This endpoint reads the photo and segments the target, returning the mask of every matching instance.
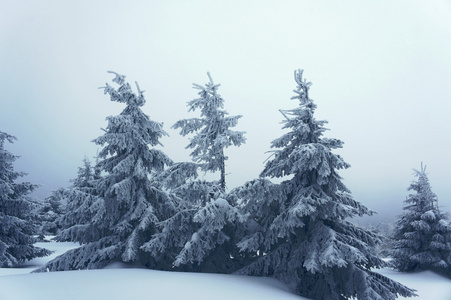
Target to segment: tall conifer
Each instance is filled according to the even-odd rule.
[[[141,247],[156,231],[155,224],[159,221],[168,218],[173,212],[172,201],[167,193],[157,188],[152,183],[150,178],[173,162],[160,150],[154,147],[161,145],[159,139],[167,134],[162,128],[162,124],[152,120],[140,109],[145,103],[143,92],[136,83],[138,93],[134,92],[131,87],[125,80],[125,76],[110,71],[115,75],[114,82],[120,86],[116,89],[108,84],[104,87],[104,92],[110,96],[111,101],[122,103],[127,105],[120,115],[107,117],[108,125],[103,135],[93,141],[104,148],[99,153],[99,160],[96,167],[103,173],[96,185],[98,196],[102,199],[94,218],[86,226],[90,226],[96,230],[95,234],[90,235],[86,244],[79,248],[70,251],[50,262],[46,267],[51,270],[84,269],[89,268],[100,268],[112,261],[132,262],[139,261],[153,268],[154,262],[147,253],[142,251]]]
[[[301,295],[317,299],[348,299],[352,297],[359,299],[394,299],[398,295],[409,296],[413,294],[411,289],[370,270],[383,266],[383,262],[372,250],[380,241],[378,236],[354,225],[347,220],[353,216],[372,215],[371,211],[355,200],[338,175],[338,170],[350,167],[339,155],[332,153],[334,149],[341,148],[343,144],[340,140],[323,137],[325,121],[319,121],[314,118],[316,106],[308,95],[311,83],[303,79],[303,70],[295,71],[295,80],[297,85],[293,99],[299,103],[297,108],[281,111],[284,117],[283,128],[290,131],[272,142],[273,158],[266,163],[260,179],[249,182],[232,192],[242,205],[243,213],[249,214],[248,222],[244,227],[245,232],[239,244],[241,251],[249,254],[249,263],[237,272],[244,274],[276,277],[285,282]],[[264,177],[275,178],[287,178],[280,184],[272,183]]]

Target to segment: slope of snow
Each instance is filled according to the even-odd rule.
[[[110,300],[117,299],[221,299],[227,300],[237,299],[301,299],[287,290],[284,285],[273,279],[223,275],[215,274],[185,273],[166,272],[141,269],[105,269],[103,270],[73,271],[5,276],[0,279],[0,299],[9,300],[52,300],[63,299],[67,300],[84,299],[106,299]]]
[[[451,279],[439,275],[430,271],[425,271],[413,273],[403,273],[390,269],[383,269],[376,271],[409,287],[417,290],[418,297],[410,298],[400,297],[397,299],[429,300],[451,300]]]
[[[101,270],[90,270],[28,274],[33,270],[52,258],[79,245],[72,243],[52,243],[38,243],[37,246],[56,251],[50,257],[35,259],[27,263],[21,268],[0,269],[0,300],[70,300],[81,299],[86,300],[159,299],[224,299],[245,300],[256,299],[260,300],[273,299],[308,299],[292,294],[285,285],[278,281],[270,278],[260,278],[234,275],[212,274],[165,272],[131,267],[118,263]],[[451,300],[451,280],[431,272],[407,273],[400,273],[390,269],[383,269],[378,272],[417,290],[419,296],[411,299],[426,300]]]
[[[50,257],[35,259],[25,264],[23,268],[0,269],[0,300],[73,300],[78,299],[89,300],[158,299],[231,299],[242,300],[257,299],[261,300],[270,299],[307,299],[295,295],[289,291],[285,285],[274,279],[233,275],[167,272],[138,268],[130,268],[125,265],[117,263],[101,270],[90,270],[59,272],[39,273],[28,274],[33,270],[47,261],[61,254],[70,249],[78,247],[78,244],[70,243],[37,243],[37,246],[56,251]]]
[[[71,249],[79,247],[79,243],[65,242],[39,242],[35,244],[36,247],[45,248],[55,252],[46,257],[36,258],[30,261],[26,261],[20,268],[0,268],[0,280],[3,276],[10,275],[27,274],[31,272],[35,269],[44,265],[49,261]],[[47,237],[45,238],[49,239],[52,237]],[[0,300],[4,299],[0,297]]]

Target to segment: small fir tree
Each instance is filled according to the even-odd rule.
[[[150,177],[159,172],[163,171],[165,166],[173,163],[161,150],[156,149],[155,146],[161,145],[159,139],[166,135],[161,124],[151,120],[141,109],[145,102],[143,93],[137,84],[138,94],[134,93],[130,85],[125,82],[125,76],[110,71],[117,76],[112,80],[120,86],[116,89],[107,84],[104,90],[105,94],[109,94],[111,100],[127,105],[120,115],[107,117],[108,125],[103,135],[94,140],[95,143],[104,147],[99,153],[100,162],[96,165],[104,175],[99,179],[96,187],[98,195],[103,202],[89,226],[96,227],[96,233],[89,237],[90,241],[81,247],[67,252],[44,267],[53,270],[81,269],[92,268],[101,268],[112,261],[133,262],[137,261],[154,268],[154,262],[150,260],[149,255],[140,248],[156,231],[155,224],[159,221],[167,218],[173,213],[172,200],[166,193],[152,185]]]
[[[446,214],[439,211],[437,196],[432,192],[426,171],[426,167],[421,166],[421,170],[414,170],[414,174],[418,179],[410,184],[408,190],[413,191],[404,202],[406,204],[404,208],[405,212],[397,221],[394,236],[394,242],[392,254],[395,267],[399,270],[404,272],[408,272],[420,270],[431,270],[446,274],[451,276],[451,225]]]
[[[244,133],[230,130],[229,127],[234,127],[241,116],[226,117],[227,112],[223,110],[224,101],[217,91],[220,85],[214,83],[209,73],[210,82],[203,86],[194,84],[194,88],[199,89],[199,98],[188,102],[189,111],[201,110],[201,118],[186,119],[177,122],[172,128],[180,128],[183,136],[194,133],[187,148],[195,148],[191,155],[195,163],[177,163],[161,174],[158,181],[175,196],[178,211],[172,216],[158,224],[162,228],[143,248],[154,256],[165,255],[169,260],[169,266],[180,270],[193,271],[228,273],[236,269],[233,252],[238,252],[233,238],[236,228],[236,223],[241,222],[244,217],[234,205],[226,200],[225,162],[227,158],[224,153],[224,149],[232,145],[239,146],[245,142]],[[211,182],[198,179],[197,169],[210,172],[220,171],[220,180]]]
[[[18,178],[23,177],[25,173],[14,171],[13,162],[18,158],[4,148],[5,141],[12,143],[16,138],[6,133],[0,131],[0,267],[13,267],[18,265],[24,261],[39,257],[45,256],[51,253],[50,251],[32,246],[35,241],[33,235],[37,233],[34,225],[30,220],[30,215],[32,207],[28,194],[32,192],[37,186],[28,182],[16,182]]]
[[[184,136],[195,133],[186,148],[194,149],[191,155],[194,162],[199,163],[202,170],[211,172],[220,171],[220,178],[219,183],[222,191],[225,191],[226,184],[225,179],[225,163],[228,158],[224,153],[224,149],[232,145],[239,146],[245,142],[244,132],[234,131],[229,128],[236,126],[241,116],[227,116],[228,114],[224,109],[224,99],[217,93],[220,84],[215,84],[209,73],[207,73],[210,82],[203,86],[197,84],[193,84],[195,88],[199,90],[199,97],[188,102],[189,111],[194,111],[200,108],[201,117],[181,120],[177,122],[172,127],[176,129],[181,128],[180,134]]]
[[[65,189],[61,188],[56,190],[52,191],[50,196],[44,199],[43,203],[39,203],[37,207],[34,211],[35,218],[39,225],[38,233],[42,239],[44,235],[56,235],[62,227],[61,219],[64,215],[65,211],[65,194]]]
[[[371,251],[380,240],[378,236],[351,223],[347,219],[354,216],[371,215],[371,211],[353,199],[351,194],[342,182],[337,170],[350,167],[339,155],[332,153],[333,149],[341,148],[343,144],[340,140],[322,137],[326,121],[319,121],[314,118],[315,105],[308,95],[311,83],[302,78],[303,71],[295,71],[295,78],[297,85],[293,99],[299,101],[299,107],[281,112],[285,118],[283,128],[291,130],[271,143],[275,149],[273,157],[265,166],[260,179],[249,182],[231,192],[241,205],[243,212],[249,214],[239,246],[248,256],[246,266],[237,272],[241,274],[265,276],[273,276],[285,282],[301,295],[315,299],[395,299],[397,295],[412,296],[413,290],[370,270],[383,266],[384,262]],[[289,178],[280,184],[272,183],[263,177],[278,178]]]

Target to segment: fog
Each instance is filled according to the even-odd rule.
[[[99,148],[90,141],[101,135],[108,116],[120,113],[124,105],[111,102],[99,87],[113,79],[108,69],[126,75],[129,82],[137,81],[145,93],[147,102],[143,109],[153,120],[161,122],[170,136],[162,139],[163,149],[174,161],[189,161],[188,140],[170,128],[177,120],[196,116],[186,110],[186,102],[198,96],[191,83],[208,83],[207,70],[221,86],[219,92],[225,100],[225,108],[232,115],[243,115],[236,129],[246,131],[247,143],[240,148],[228,148],[227,181],[229,190],[259,176],[270,149],[270,142],[282,134],[279,109],[295,108],[298,103],[290,100],[295,86],[293,70],[302,68],[307,79],[313,83],[309,94],[317,105],[316,118],[328,120],[326,136],[341,139],[346,143],[338,152],[352,167],[339,173],[356,199],[379,213],[381,219],[391,219],[401,212],[409,184],[414,179],[412,169],[426,165],[432,187],[445,211],[451,211],[450,171],[451,91],[451,3],[445,0],[417,1],[111,1],[6,1],[0,2],[0,88],[1,92],[0,130],[16,136],[19,140],[6,148],[20,156],[15,165],[16,169],[30,174],[24,179],[42,185],[31,197],[44,199],[52,189],[68,186],[85,156],[92,160]]]

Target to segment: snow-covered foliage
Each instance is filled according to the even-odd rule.
[[[231,239],[236,231],[236,224],[243,221],[243,216],[237,208],[230,205],[229,202],[222,195],[210,201],[196,212],[193,218],[193,222],[198,224],[198,228],[191,236],[177,256],[174,265],[177,266],[189,264],[201,265],[200,270],[206,272],[230,273],[235,267],[235,263],[233,254],[236,250],[234,243],[230,243]]]
[[[61,220],[65,212],[65,193],[65,189],[59,187],[59,189],[52,191],[50,196],[44,199],[43,203],[38,203],[36,208],[33,210],[34,218],[38,223],[39,228],[37,233],[41,236],[46,235],[56,235],[62,227]]]
[[[172,200],[166,193],[151,183],[150,177],[159,172],[163,171],[165,166],[172,164],[171,160],[160,150],[154,147],[160,144],[159,139],[167,134],[162,128],[162,124],[151,120],[141,109],[145,102],[143,92],[136,83],[138,93],[133,92],[131,86],[125,82],[125,76],[110,71],[117,76],[112,80],[119,85],[117,89],[107,84],[103,91],[110,96],[111,101],[123,103],[127,105],[120,115],[107,117],[108,125],[103,135],[93,141],[104,148],[98,154],[99,160],[96,166],[102,173],[96,184],[96,196],[100,202],[94,199],[90,207],[96,209],[94,217],[86,224],[79,225],[95,228],[96,232],[87,237],[88,241],[80,240],[88,243],[77,249],[73,250],[50,262],[46,267],[51,270],[60,270],[94,268],[100,268],[112,261],[132,262],[137,261],[152,267],[154,263],[146,252],[139,249],[156,231],[155,225],[158,221],[166,219],[173,213]]]
[[[201,208],[210,198],[217,188],[217,184],[205,181],[197,180],[198,175],[197,171],[199,167],[196,163],[183,162],[174,164],[153,178],[156,185],[170,192],[174,200],[174,213],[166,219],[162,220],[156,224],[158,231],[142,246],[142,250],[147,252],[158,262],[158,268],[168,270],[173,269],[176,257],[180,252],[198,226],[194,224],[193,217],[197,210]]]
[[[13,267],[27,260],[48,255],[50,252],[44,249],[33,246],[34,240],[33,235],[36,234],[36,229],[31,221],[31,212],[32,206],[28,194],[34,190],[37,186],[28,182],[16,182],[18,178],[23,177],[25,173],[15,171],[13,164],[17,157],[5,149],[4,145],[6,140],[11,143],[17,138],[6,133],[0,131],[0,267]]]
[[[433,193],[425,170],[422,165],[421,170],[414,170],[414,175],[419,178],[409,186],[408,190],[413,191],[404,202],[406,207],[404,207],[405,213],[397,220],[394,236],[394,248],[392,252],[393,262],[398,270],[407,272],[421,270],[432,270],[451,275],[451,225],[446,214],[439,211],[437,196]]]
[[[249,214],[239,246],[241,251],[248,254],[248,262],[237,273],[264,276],[273,276],[285,282],[301,295],[317,299],[347,299],[354,297],[361,299],[395,299],[398,294],[406,296],[414,295],[412,290],[371,270],[383,266],[384,262],[372,250],[381,241],[378,235],[351,224],[347,219],[354,216],[371,215],[372,211],[353,199],[352,195],[342,182],[337,170],[350,167],[339,155],[332,153],[332,150],[342,147],[343,143],[339,140],[322,137],[326,121],[319,121],[314,118],[315,105],[308,95],[311,83],[302,78],[303,71],[295,71],[295,78],[297,85],[293,99],[299,101],[299,107],[291,110],[281,111],[284,117],[283,128],[291,130],[272,142],[273,156],[267,163],[261,174],[262,178],[254,180],[232,191],[231,194],[241,206],[243,213]],[[281,177],[290,178],[279,184],[272,183],[263,177],[277,178]]]
[[[86,157],[83,161],[83,166],[78,168],[78,173],[76,178],[72,181],[73,183],[71,187],[62,190],[66,203],[66,212],[60,221],[62,229],[55,238],[59,241],[72,241],[82,243],[86,243],[97,240],[101,234],[98,229],[101,228],[100,224],[105,211],[103,199],[98,195],[97,188],[97,184],[100,178],[100,169],[95,170],[89,161]]]
[[[176,209],[176,213],[167,219],[156,224],[160,230],[141,248],[153,256],[159,262],[157,266],[161,269],[222,273],[229,273],[237,269],[233,254],[238,252],[234,238],[237,226],[245,218],[234,204],[226,200],[227,195],[223,192],[217,180],[210,182],[197,179],[198,164],[186,162],[174,164],[154,179],[168,189],[173,197]]]
[[[205,171],[220,171],[220,185],[223,191],[225,191],[225,162],[228,158],[224,153],[224,149],[232,145],[239,146],[245,142],[244,132],[234,131],[229,128],[236,126],[241,116],[227,116],[228,114],[224,109],[224,99],[217,93],[220,84],[215,84],[209,73],[207,72],[210,82],[203,86],[194,83],[194,88],[199,90],[199,97],[188,102],[189,111],[194,111],[198,108],[201,113],[200,118],[195,118],[180,120],[173,125],[174,129],[181,128],[180,134],[184,136],[194,134],[187,148],[194,149],[191,154],[193,160]]]
[[[234,237],[237,224],[245,218],[234,204],[227,201],[227,196],[225,192],[225,162],[227,158],[224,153],[224,149],[232,145],[238,146],[245,142],[244,133],[228,129],[235,126],[240,116],[227,117],[227,112],[223,111],[224,101],[217,92],[220,84],[215,84],[208,73],[210,81],[205,87],[195,84],[195,88],[200,90],[200,98],[188,102],[189,112],[200,108],[201,118],[184,119],[179,121],[172,127],[181,129],[180,135],[194,134],[187,148],[193,148],[191,155],[194,162],[188,162],[176,163],[153,179],[156,183],[169,192],[174,197],[175,209],[175,214],[156,224],[160,230],[141,248],[149,253],[158,261],[160,268],[221,273],[229,273],[236,269],[234,257],[234,253],[238,253]],[[211,182],[198,179],[198,170],[214,172],[220,171],[220,180]]]

